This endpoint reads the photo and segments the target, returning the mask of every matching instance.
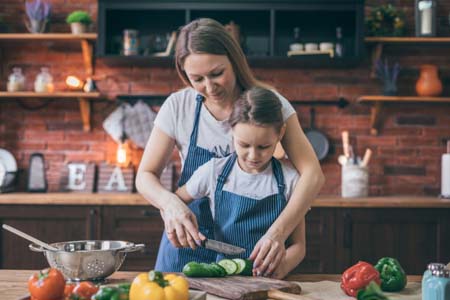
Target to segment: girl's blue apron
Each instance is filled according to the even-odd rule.
[[[197,248],[195,251],[190,248],[175,248],[168,239],[165,230],[162,236],[155,267],[155,270],[166,272],[181,272],[184,265],[190,261],[205,262],[209,263],[216,260],[217,253],[203,248]],[[189,179],[196,169],[214,157],[213,153],[207,150],[197,146],[197,141],[200,113],[204,96],[198,95],[196,99],[196,112],[193,130],[192,131],[187,155],[179,182],[178,186],[184,185]],[[188,206],[196,216],[199,227],[199,231],[208,238],[213,238],[214,230],[213,220],[209,203],[209,198],[204,198],[195,200]]]
[[[217,181],[217,185],[215,195],[215,235],[216,239],[247,249],[245,252],[239,255],[240,258],[248,258],[257,242],[267,231],[280,214],[286,205],[286,201],[284,193],[285,187],[283,174],[280,162],[274,158],[271,159],[272,168],[278,187],[278,193],[259,200],[232,193],[227,191],[223,191],[223,187],[236,161],[237,156],[234,152],[228,159],[222,172]],[[219,253],[217,260],[231,257]]]

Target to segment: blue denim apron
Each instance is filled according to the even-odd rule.
[[[259,240],[267,231],[280,214],[286,205],[286,201],[284,193],[285,187],[283,174],[280,162],[273,157],[271,161],[273,171],[278,187],[278,193],[259,200],[247,197],[222,190],[225,183],[236,161],[237,155],[233,154],[228,159],[222,172],[217,181],[217,186],[215,194],[215,235],[216,239],[247,249],[237,257],[248,258]],[[221,254],[217,256],[217,260],[225,258],[231,258],[231,256]]]
[[[215,261],[217,255],[215,252],[201,248],[194,250],[190,248],[175,248],[168,239],[165,230],[162,236],[155,267],[155,270],[166,272],[181,272],[184,265],[190,261],[205,262],[209,263]],[[193,130],[192,131],[187,155],[178,185],[179,187],[185,184],[196,170],[202,165],[214,157],[214,154],[206,149],[197,146],[197,141],[200,113],[204,96],[198,95],[196,99],[196,112]],[[204,198],[195,200],[188,205],[191,210],[196,216],[199,227],[199,231],[208,238],[213,238],[214,230],[213,220],[209,203],[209,198]]]

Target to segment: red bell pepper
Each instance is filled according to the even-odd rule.
[[[349,296],[356,297],[358,290],[365,288],[372,281],[376,282],[379,286],[381,284],[380,275],[376,268],[368,263],[363,261],[359,261],[359,262],[346,270],[342,275],[341,285],[341,289]]]

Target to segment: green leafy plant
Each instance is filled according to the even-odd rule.
[[[395,8],[392,4],[388,4],[375,7],[370,13],[365,22],[366,26],[367,36],[400,36],[404,35],[405,27],[405,16],[404,11]]]
[[[70,13],[67,17],[66,20],[67,23],[80,23],[88,25],[92,23],[92,20],[90,16],[87,12],[80,10]]]

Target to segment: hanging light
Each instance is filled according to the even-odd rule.
[[[127,136],[125,132],[125,125],[124,127],[125,119],[125,106],[123,103],[121,106],[122,110],[122,114],[121,123],[122,132],[119,143],[118,144],[116,155],[116,159],[117,163],[118,164],[122,166],[127,166],[129,162],[128,155],[128,151]]]
[[[65,82],[68,88],[74,90],[79,90],[83,89],[83,85],[84,85],[83,81],[78,78],[78,77],[71,75],[69,77],[68,75],[65,81]]]

